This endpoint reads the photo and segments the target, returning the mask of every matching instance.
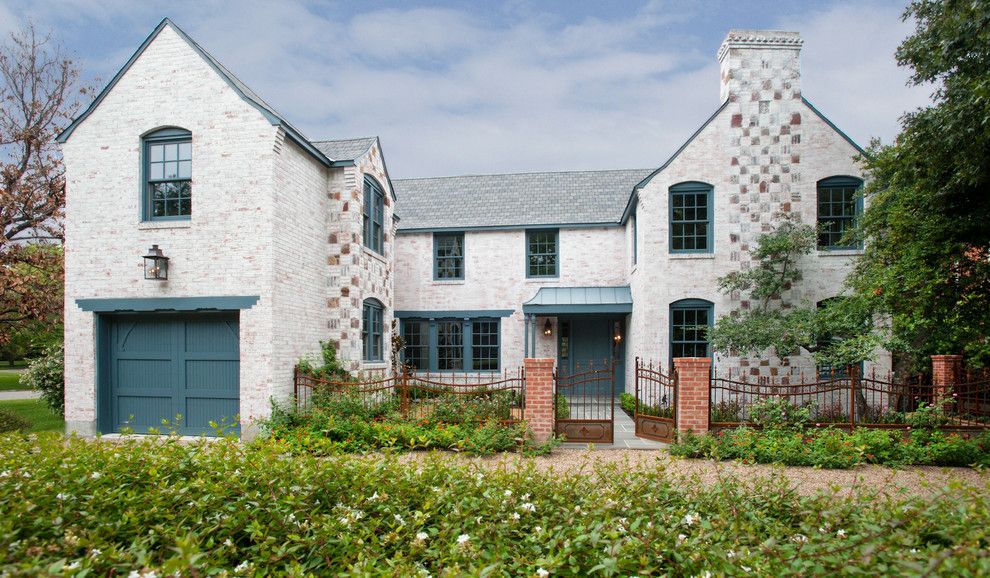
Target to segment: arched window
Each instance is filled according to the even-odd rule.
[[[364,245],[376,253],[383,254],[384,206],[384,194],[383,189],[379,183],[371,177],[366,175],[364,181],[363,225],[364,237]]]
[[[861,190],[864,181],[856,177],[846,176],[834,176],[819,181],[817,187],[817,220],[819,228],[818,248],[826,250],[857,249],[861,247],[860,243],[846,239],[846,234],[854,228],[863,208]]]
[[[711,253],[713,249],[713,186],[700,182],[685,182],[671,186],[669,190],[670,222],[670,253]]]
[[[383,320],[384,308],[381,302],[376,299],[370,298],[363,302],[362,336],[363,354],[364,361],[378,362],[383,360]]]
[[[192,211],[191,186],[192,151],[190,131],[175,126],[154,131],[143,136],[142,156],[143,192],[142,220],[167,220],[190,219]]]
[[[713,325],[713,303],[699,299],[683,299],[670,304],[670,356],[671,360],[678,357],[710,357],[710,347],[706,337],[707,329]]]

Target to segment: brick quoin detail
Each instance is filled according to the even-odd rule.
[[[674,358],[674,364],[678,377],[677,388],[677,431],[691,431],[698,434],[708,433],[709,427],[710,384],[711,358]]]
[[[553,435],[553,400],[555,359],[549,358],[526,358],[524,362],[525,372],[525,419],[536,441],[541,442],[545,441]]]
[[[948,395],[949,389],[961,382],[962,376],[963,356],[959,355],[931,355],[932,367],[932,383],[935,389],[936,396],[942,398]]]

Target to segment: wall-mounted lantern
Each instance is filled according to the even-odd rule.
[[[148,254],[143,257],[144,261],[144,269],[145,279],[154,280],[168,280],[168,264],[169,258],[165,256],[157,244],[154,244],[149,250]]]
[[[615,344],[620,343],[622,339],[620,323],[615,321],[613,331],[613,340]]]
[[[551,322],[548,318],[545,323],[543,332],[545,336],[549,336],[548,337],[552,335],[552,326]]]

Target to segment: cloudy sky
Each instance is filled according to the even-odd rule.
[[[26,18],[54,31],[82,67],[85,76],[107,82],[161,19],[168,16],[312,139],[380,135],[393,178],[476,173],[656,167],[664,161],[719,104],[716,51],[729,28],[768,28],[798,30],[805,39],[802,64],[804,95],[861,145],[876,136],[888,142],[896,134],[900,115],[927,102],[929,89],[906,87],[907,73],[895,65],[893,51],[913,26],[900,20],[905,1],[810,1],[793,0],[611,1],[595,0],[438,2],[318,1],[281,0],[266,2],[87,0],[0,0],[0,31],[4,36]]]

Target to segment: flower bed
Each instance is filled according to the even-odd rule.
[[[290,453],[287,443],[269,440],[245,446],[227,440],[191,445],[162,440],[119,443],[83,440],[44,434],[35,440],[18,435],[0,436],[0,571],[11,576],[67,575],[204,576],[327,575],[331,574],[409,576],[470,575],[554,576],[559,575],[898,575],[979,576],[990,572],[985,550],[990,526],[990,495],[979,489],[958,488],[947,498],[902,500],[871,495],[799,497],[781,480],[747,480],[746,485],[729,477],[708,488],[657,470],[600,469],[591,475],[539,472],[532,468],[480,470],[430,458],[409,466],[386,454],[373,459],[346,455],[323,458]]]

